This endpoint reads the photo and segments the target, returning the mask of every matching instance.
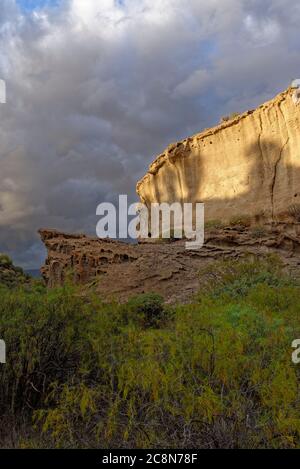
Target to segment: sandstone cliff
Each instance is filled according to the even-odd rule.
[[[300,211],[298,205],[300,201],[300,106],[294,103],[292,97],[293,90],[289,89],[253,111],[249,111],[229,121],[172,145],[152,163],[147,174],[137,185],[137,191],[141,199],[148,207],[151,202],[205,202],[206,220],[219,219],[224,221],[236,216],[247,214],[257,220],[283,220],[292,213]]]
[[[288,270],[299,276],[300,249],[300,108],[292,99],[293,90],[289,89],[254,111],[250,111],[218,126],[170,146],[150,167],[149,171],[136,187],[142,201],[148,205],[152,202],[205,202],[206,221],[221,220],[223,224],[215,223],[206,226],[204,247],[195,251],[185,250],[185,241],[130,244],[109,240],[89,238],[84,235],[70,235],[51,230],[41,230],[40,233],[48,251],[48,258],[41,272],[48,286],[61,285],[69,274],[76,283],[94,284],[103,298],[115,298],[122,301],[135,294],[153,291],[161,293],[168,302],[187,302],[199,288],[201,281],[199,270],[208,263],[220,258],[237,258],[247,255],[260,256],[271,253],[277,253]],[[244,223],[246,216],[252,218]]]

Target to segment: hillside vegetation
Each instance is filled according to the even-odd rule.
[[[29,281],[28,276],[24,274],[23,270],[19,267],[14,266],[12,261],[9,256],[4,254],[0,253],[0,284],[12,288]]]
[[[300,448],[300,404],[298,387],[300,367],[291,363],[292,341],[300,336],[299,318],[300,302],[300,286],[284,274],[278,261],[272,257],[259,261],[219,262],[200,273],[203,287],[191,305],[169,307],[154,293],[132,298],[126,305],[104,304],[93,292],[87,297],[71,285],[48,291],[38,283],[15,289],[1,288],[0,319],[0,335],[7,343],[7,364],[0,367],[0,404],[1,420],[0,439],[2,447],[151,448]]]

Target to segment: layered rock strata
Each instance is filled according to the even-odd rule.
[[[169,243],[162,242],[151,244],[147,243],[135,245],[108,240],[101,240],[83,235],[71,235],[51,230],[39,230],[48,252],[48,256],[41,273],[49,287],[62,285],[68,277],[76,283],[94,286],[103,299],[125,301],[132,295],[148,292],[158,292],[170,303],[190,301],[201,285],[201,277],[198,272],[210,262],[220,259],[237,259],[244,256],[261,256],[272,253],[277,253],[289,271],[298,276],[300,261],[300,224],[288,225],[281,223],[257,228],[238,226],[231,226],[208,229],[203,249],[192,251],[186,250],[184,241]]]

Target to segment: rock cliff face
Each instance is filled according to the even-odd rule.
[[[61,285],[69,274],[76,283],[94,284],[103,298],[115,298],[122,301],[135,294],[153,291],[161,293],[168,302],[187,301],[197,292],[200,283],[199,270],[207,263],[220,258],[238,258],[245,255],[259,256],[276,252],[289,270],[298,275],[300,262],[300,108],[292,99],[293,90],[289,89],[254,111],[250,111],[218,126],[173,145],[155,160],[145,177],[138,183],[137,190],[142,202],[149,206],[153,202],[205,202],[206,221],[221,220],[223,225],[215,222],[205,229],[205,247],[195,251],[186,250],[184,241],[169,243],[161,242],[157,243],[141,242],[135,246],[115,241],[89,238],[83,235],[70,235],[51,230],[41,230],[40,233],[48,251],[48,257],[41,273],[49,287]],[[262,226],[253,227],[249,216],[255,224]],[[247,215],[247,223],[241,222]]]
[[[137,191],[141,199],[148,207],[153,202],[205,202],[206,220],[219,219],[227,222],[233,217],[246,214],[257,220],[284,220],[290,213],[298,209],[300,202],[300,105],[296,105],[292,98],[293,90],[289,89],[253,111],[249,111],[229,121],[172,145],[152,163],[147,174],[137,185]]]
[[[48,252],[48,257],[42,271],[43,276],[48,286],[53,287],[62,284],[68,276],[77,283],[95,286],[102,298],[110,300],[114,298],[121,301],[127,300],[130,296],[146,292],[159,292],[169,303],[189,301],[198,290],[201,282],[200,270],[207,264],[215,260],[229,258],[236,259],[246,255],[257,256],[273,253],[277,253],[287,268],[295,274],[299,273],[300,257],[300,223],[291,225],[281,223],[267,225],[258,229],[242,226],[228,226],[207,230],[204,248],[194,251],[186,250],[184,241],[169,243],[164,242],[151,244],[147,243],[132,245],[115,241],[90,238],[84,235],[70,235],[51,230],[39,230]]]

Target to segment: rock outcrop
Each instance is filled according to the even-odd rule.
[[[194,251],[186,250],[184,241],[178,241],[171,243],[162,242],[150,244],[146,243],[135,245],[109,240],[90,238],[84,235],[70,235],[51,230],[40,230],[40,235],[47,248],[48,257],[41,273],[49,287],[60,285],[69,277],[77,283],[94,286],[102,298],[110,300],[114,298],[120,301],[126,301],[130,296],[146,292],[158,292],[170,303],[189,301],[198,290],[201,283],[199,272],[205,265],[215,260],[228,258],[237,259],[246,255],[261,256],[276,252],[290,272],[298,275],[300,262],[300,224],[289,225],[281,223],[255,228],[240,226],[231,226],[209,229],[206,234],[206,242],[202,249]]]
[[[205,202],[206,220],[219,219],[227,222],[233,217],[247,214],[255,220],[286,220],[290,213],[300,212],[300,105],[293,102],[293,89],[289,89],[253,111],[249,111],[217,126],[172,145],[152,163],[147,174],[137,185],[137,191],[142,202],[149,206],[153,202]]]

